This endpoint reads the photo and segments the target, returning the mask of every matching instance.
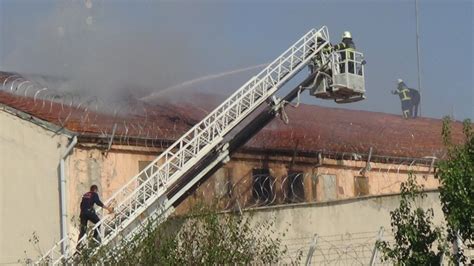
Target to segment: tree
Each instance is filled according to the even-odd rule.
[[[189,265],[204,264],[208,265],[237,264],[273,264],[279,262],[286,253],[286,248],[281,248],[281,240],[275,233],[273,229],[273,221],[255,222],[252,215],[240,215],[232,213],[219,213],[212,209],[200,206],[184,217],[175,217],[168,220],[155,229],[150,226],[146,227],[143,233],[139,234],[132,240],[122,243],[121,248],[112,250],[105,247],[91,257],[84,255],[75,262],[83,264],[92,264],[100,262],[108,264],[175,265]]]
[[[438,264],[445,249],[445,245],[442,241],[442,229],[434,226],[432,221],[433,217],[433,209],[424,210],[420,207],[416,207],[416,200],[425,198],[427,195],[423,190],[423,186],[418,185],[416,181],[416,177],[410,173],[407,181],[401,184],[401,197],[400,204],[398,208],[390,212],[392,231],[396,242],[392,245],[385,241],[381,241],[377,242],[377,247],[382,253],[382,260],[395,262],[398,265],[434,265]],[[438,240],[438,252],[433,251],[433,246]]]
[[[448,153],[447,159],[438,163],[438,168],[436,174],[440,181],[440,198],[443,210],[448,227],[448,240],[455,241],[457,234],[465,241],[473,242],[474,237],[474,225],[473,227],[474,215],[474,135],[471,126],[471,121],[468,119],[463,122],[463,130],[465,137],[465,142],[457,145],[453,143],[451,135],[451,121],[448,117],[443,120],[442,137]],[[460,259],[464,260],[463,254],[456,254],[456,260]]]

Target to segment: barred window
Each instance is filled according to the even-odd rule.
[[[285,195],[288,202],[302,202],[305,200],[304,181],[304,173],[301,171],[290,171],[287,178],[286,183],[286,195]]]
[[[273,202],[274,191],[273,190],[273,179],[270,175],[269,169],[253,169],[252,173],[253,177],[253,188],[252,195],[254,200],[265,205]]]

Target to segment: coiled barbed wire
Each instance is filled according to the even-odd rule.
[[[28,79],[16,74],[5,75],[0,71],[1,90],[15,96],[10,99],[11,103],[21,111],[35,115],[39,115],[41,119],[51,122],[78,134],[97,135],[115,144],[139,146],[163,149],[168,141],[179,138],[181,134],[198,122],[188,118],[186,106],[158,105],[153,106],[142,102],[135,102],[131,99],[126,102],[108,102],[96,96],[88,97],[80,95],[71,91],[60,91],[56,89],[47,87],[33,80]],[[297,129],[268,130],[264,129],[251,140],[247,145],[261,149],[278,147],[280,138],[290,140],[311,138],[311,133],[298,131]],[[371,143],[358,144],[337,142],[331,141],[331,149],[343,152],[325,154],[325,158],[337,160],[360,160],[362,155],[349,151],[359,151]],[[303,146],[297,150],[312,150]],[[380,155],[377,161],[385,159]],[[283,147],[288,150],[292,148]]]
[[[117,140],[122,144],[157,148],[158,139],[173,139],[193,125],[185,122],[171,119],[173,112],[169,110],[172,106],[160,108],[167,111],[165,113],[157,111],[155,106],[141,102],[107,102],[97,96],[85,97],[71,91],[61,91],[46,86],[17,74],[7,74],[0,72],[1,90],[9,95],[8,100],[10,105],[21,111],[32,114],[47,121],[52,122],[63,128],[67,128],[80,134],[97,134],[102,137],[109,138],[112,143]],[[151,117],[166,119],[161,126],[155,121]],[[162,141],[159,148],[163,148]]]
[[[354,232],[350,232],[330,235],[316,235],[316,243],[312,243],[313,236],[294,236],[282,239],[282,245],[287,248],[286,260],[290,261],[299,256],[301,257],[303,262],[309,257],[310,265],[369,265],[376,245],[377,240],[383,240],[393,242],[393,238],[388,230],[384,229],[383,237],[379,239],[379,235],[380,231]],[[376,256],[375,265],[392,265],[392,263],[381,261],[380,256]],[[308,252],[312,245],[314,249],[312,254]]]
[[[265,206],[298,203],[305,203],[318,202],[336,199],[329,199],[324,195],[319,196],[315,190],[318,180],[324,176],[333,176],[337,179],[337,174],[332,169],[323,167],[315,172],[295,172],[285,176],[276,177],[269,174],[257,174],[253,175],[249,173],[239,178],[234,178],[227,174],[229,170],[224,170],[215,174],[214,177],[203,183],[195,192],[195,197],[205,201],[213,201],[220,207],[225,210],[236,210],[244,208],[253,208]],[[428,166],[424,165],[420,166],[416,165],[416,160],[412,160],[409,164],[400,164],[396,167],[398,171],[393,171],[390,164],[383,167],[377,166],[378,170],[374,171],[370,188],[365,189],[359,186],[355,178],[358,176],[368,182],[368,178],[372,175],[370,172],[363,176],[359,176],[356,170],[351,170],[354,174],[354,180],[348,181],[354,184],[354,193],[336,194],[337,199],[355,198],[362,196],[391,194],[399,191],[401,182],[405,180],[411,172],[418,178],[420,183],[429,185],[430,180],[421,177],[426,174]],[[436,189],[437,184],[430,184],[435,187],[426,187],[429,189]],[[404,173],[400,172],[400,168],[404,168]]]

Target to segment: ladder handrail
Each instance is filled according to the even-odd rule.
[[[102,230],[111,229],[111,233],[105,236],[101,245],[105,245],[123,229],[135,220],[137,215],[144,211],[188,170],[192,167],[192,162],[198,161],[211,150],[215,148],[222,140],[225,135],[279,89],[282,85],[302,69],[316,53],[329,42],[328,29],[324,26],[318,30],[312,29],[285,51],[258,74],[248,81],[197,124],[190,129],[156,158],[147,166],[107,199],[104,204],[109,204],[114,200],[118,207],[130,212],[125,217],[115,228],[108,223],[119,216],[106,216],[92,228],[94,229],[104,224]],[[321,33],[326,42],[318,48],[317,33]],[[53,253],[56,245],[42,257],[41,261]],[[53,263],[61,261],[68,254],[64,254]],[[72,238],[66,237],[59,242],[67,242]],[[141,180],[142,176],[147,176],[145,180]],[[138,202],[143,195],[143,202]],[[86,235],[79,242],[85,241]],[[133,209],[132,204],[139,206]],[[203,140],[208,143],[201,145]],[[288,69],[284,63],[289,63]],[[140,179],[142,184],[136,184]],[[190,152],[189,148],[194,148]],[[299,52],[303,53],[298,56]]]

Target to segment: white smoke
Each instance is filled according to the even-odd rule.
[[[168,87],[183,78],[194,76],[200,72],[195,69],[205,69],[205,64],[199,56],[197,41],[185,31],[186,25],[175,25],[173,31],[169,31],[169,26],[151,25],[141,21],[136,21],[137,14],[122,13],[127,7],[121,6],[119,12],[116,3],[99,0],[68,1],[61,0],[55,2],[48,16],[41,18],[35,26],[22,22],[20,17],[4,21],[4,40],[9,42],[9,47],[15,47],[5,55],[1,70],[16,72],[32,78],[43,76],[48,77],[46,86],[60,91],[89,96],[97,96],[105,100],[113,98],[141,97],[159,89]],[[149,2],[140,2],[141,8],[155,9],[157,13],[149,12],[154,16],[164,15],[159,3]],[[182,10],[180,15],[185,17],[196,10]],[[149,17],[149,21],[155,22],[155,17]],[[142,29],[148,27],[148,31]]]

